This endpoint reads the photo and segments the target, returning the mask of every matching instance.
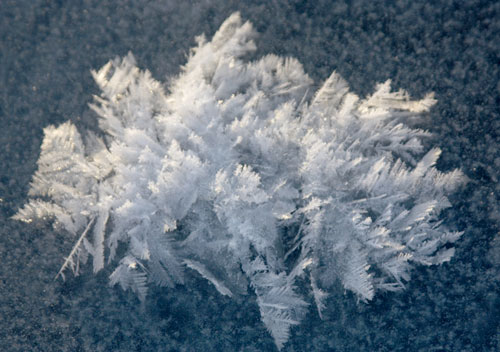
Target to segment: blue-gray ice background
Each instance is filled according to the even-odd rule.
[[[66,283],[52,280],[75,241],[62,233],[55,233],[48,224],[28,225],[8,219],[26,201],[30,178],[35,170],[44,127],[71,119],[81,131],[95,128],[95,117],[86,106],[98,92],[89,71],[132,50],[141,68],[149,69],[155,78],[165,82],[179,72],[197,35],[204,32],[210,37],[226,17],[238,9],[244,18],[252,21],[259,32],[257,58],[268,53],[297,57],[318,84],[335,69],[347,80],[353,91],[363,96],[370,93],[376,83],[392,78],[395,88],[406,88],[414,98],[433,90],[439,102],[418,125],[435,133],[428,145],[438,145],[443,151],[438,167],[444,170],[460,167],[470,179],[468,186],[450,198],[454,206],[447,214],[450,226],[466,231],[451,262],[440,267],[416,268],[404,293],[378,294],[371,304],[357,304],[354,296],[340,289],[332,293],[325,321],[321,321],[312,306],[306,320],[295,329],[284,351],[497,351],[500,347],[500,233],[499,190],[500,164],[500,3],[496,1],[372,1],[263,1],[97,0],[0,0],[0,351],[275,351],[274,343],[261,322],[254,295],[236,302],[221,296],[202,279],[196,287],[180,287],[176,290],[152,289],[144,311],[133,294],[107,286],[108,270],[94,276],[90,269],[77,279],[69,275]]]

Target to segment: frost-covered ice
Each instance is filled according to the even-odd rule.
[[[134,291],[144,302],[150,281],[164,287],[189,283],[190,275],[202,275],[224,296],[245,295],[249,286],[255,292],[263,321],[280,349],[288,340],[291,326],[301,323],[308,305],[297,289],[297,277],[309,283],[319,315],[323,314],[327,292],[337,280],[364,301],[372,300],[377,290],[400,290],[409,278],[412,263],[428,265],[446,262],[454,255],[450,244],[462,235],[447,229],[438,215],[450,205],[446,196],[465,180],[460,171],[441,173],[434,166],[441,152],[435,148],[424,153],[420,140],[430,133],[405,126],[405,120],[427,111],[435,103],[432,94],[413,102],[404,91],[391,92],[389,81],[377,86],[374,94],[363,100],[349,92],[346,82],[334,72],[313,95],[313,83],[297,60],[270,55],[251,63],[241,58],[255,48],[252,24],[242,22],[239,14],[232,14],[209,42],[202,36],[179,77],[166,89],[147,72],[139,70],[132,55],[108,63],[93,75],[102,92],[91,107],[97,112],[104,139],[88,132],[82,136],[70,122],[46,128],[37,170],[31,185],[29,202],[14,218],[26,221],[53,216],[55,226],[74,234],[76,243],[58,275],[70,270],[76,274],[91,255],[95,273],[108,264],[116,267],[110,277],[111,283]]]

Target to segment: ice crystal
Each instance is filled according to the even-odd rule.
[[[244,295],[250,286],[256,296],[262,319],[280,349],[288,340],[291,326],[299,323],[307,311],[307,298],[298,294],[297,281],[310,283],[311,295],[321,317],[327,293],[336,281],[365,301],[371,300],[377,290],[399,290],[409,278],[412,262],[427,265],[445,263],[454,255],[450,244],[461,235],[444,227],[438,214],[449,205],[446,195],[464,180],[459,170],[443,174],[434,167],[441,150],[432,148],[424,156],[421,139],[430,133],[405,126],[405,120],[428,110],[435,103],[432,94],[414,102],[404,91],[391,92],[389,81],[377,86],[374,94],[363,100],[349,91],[346,83],[335,71],[313,95],[312,82],[296,59],[268,55],[255,62],[242,61],[242,56],[255,49],[253,25],[242,22],[239,14],[232,14],[210,41],[200,37],[181,73],[166,90],[149,72],[138,69],[132,55],[111,61],[93,75],[102,92],[91,107],[98,115],[103,139],[89,132],[83,138],[72,123],[46,127],[37,170],[29,194],[32,198],[13,218],[26,221],[48,217],[54,218],[54,226],[64,228],[78,240],[57,276],[71,270],[75,275],[91,255],[95,273],[107,264],[115,266],[110,281],[134,292],[144,302],[150,281],[162,286],[187,284],[191,275],[201,275],[225,296]]]

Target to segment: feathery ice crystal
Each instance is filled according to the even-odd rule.
[[[103,92],[90,107],[97,112],[104,140],[89,132],[83,138],[72,123],[46,127],[38,165],[29,194],[32,198],[13,218],[26,221],[48,217],[54,218],[54,225],[74,235],[77,242],[57,276],[63,276],[69,268],[75,275],[91,255],[95,273],[107,263],[116,267],[109,280],[135,292],[143,302],[150,282],[166,287],[185,283],[193,273],[209,280],[222,295],[245,295],[249,286],[255,293],[263,321],[279,349],[288,341],[291,326],[299,323],[305,314],[307,304],[296,288],[298,276],[307,281],[320,316],[325,308],[325,296],[337,279],[362,300],[371,300],[377,290],[399,290],[408,279],[412,262],[427,265],[447,262],[454,253],[449,244],[461,235],[447,230],[439,219],[440,211],[450,205],[445,196],[464,180],[460,172],[441,173],[433,167],[441,151],[433,148],[421,157],[423,149],[419,139],[429,133],[405,126],[404,120],[428,110],[435,102],[432,95],[413,102],[404,91],[390,92],[390,81],[377,86],[375,93],[363,101],[349,91],[345,81],[334,72],[314,95],[308,95],[313,83],[297,60],[270,55],[254,62],[243,62],[241,56],[255,49],[253,27],[236,13],[227,19],[209,43],[201,36],[181,74],[166,91],[147,71],[138,70],[132,55],[110,62],[92,75]]]

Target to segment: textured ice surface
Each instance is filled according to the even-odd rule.
[[[368,95],[376,82],[392,78],[395,86],[408,89],[412,96],[423,96],[425,92],[434,91],[438,102],[430,117],[416,125],[431,131],[437,138],[432,143],[443,150],[439,166],[447,170],[460,167],[472,181],[446,217],[457,219],[457,227],[466,229],[455,255],[453,265],[431,270],[418,270],[405,294],[378,298],[371,306],[356,306],[351,299],[330,302],[334,312],[321,321],[314,317],[308,318],[308,324],[295,329],[294,338],[286,345],[297,350],[370,350],[384,348],[390,350],[494,350],[498,340],[498,255],[498,241],[490,242],[498,232],[498,67],[495,60],[499,45],[494,41],[498,26],[498,5],[488,1],[449,2],[432,5],[415,2],[380,5],[362,1],[347,5],[342,2],[317,2],[313,5],[291,2],[239,5],[229,3],[170,4],[166,2],[128,2],[116,6],[115,2],[48,4],[44,1],[6,2],[1,3],[2,59],[1,111],[2,139],[0,197],[4,225],[0,245],[3,254],[2,282],[8,295],[2,295],[3,339],[11,350],[51,350],[56,345],[68,350],[122,349],[127,350],[164,348],[194,350],[270,349],[273,341],[263,333],[255,303],[230,304],[208,285],[202,299],[195,289],[167,297],[163,292],[151,293],[153,309],[146,315],[133,314],[134,306],[126,306],[133,299],[115,302],[117,291],[110,295],[105,285],[106,275],[68,282],[61,288],[52,282],[53,275],[72,246],[70,238],[64,240],[46,229],[19,225],[7,220],[25,200],[29,181],[35,169],[43,127],[70,119],[83,131],[93,127],[95,120],[86,106],[95,90],[89,70],[101,66],[111,58],[133,50],[141,67],[148,67],[159,81],[177,70],[197,34],[204,32],[209,36],[231,12],[238,10],[255,24],[260,33],[257,57],[270,52],[297,57],[315,81],[322,82],[334,68],[347,80],[352,90],[362,96]]]

